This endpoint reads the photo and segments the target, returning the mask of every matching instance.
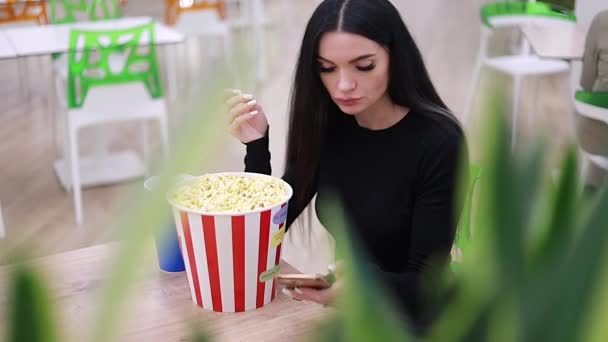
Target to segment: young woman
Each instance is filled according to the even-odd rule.
[[[294,195],[289,205],[287,227],[295,220],[317,193],[316,209],[321,223],[326,223],[327,214],[320,205],[330,192],[337,195],[348,216],[350,234],[359,242],[381,280],[405,314],[420,323],[428,308],[424,296],[423,272],[432,271],[437,265],[434,261],[449,262],[459,210],[456,195],[457,171],[462,151],[466,152],[465,138],[460,125],[438,95],[429,77],[419,50],[395,7],[387,0],[325,0],[316,9],[306,28],[297,65],[291,100],[289,131],[285,174],[283,178],[293,187]],[[245,171],[270,174],[269,127],[263,110],[252,95],[235,90],[227,103],[230,109],[231,133],[246,145]],[[297,289],[290,294],[297,299],[311,300],[324,304],[331,303],[340,287],[333,286],[329,290]]]

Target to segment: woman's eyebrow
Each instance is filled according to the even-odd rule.
[[[366,54],[355,58],[349,61],[349,63],[353,63],[362,60],[372,57],[376,56],[376,54]],[[329,63],[335,64],[335,63],[327,59],[320,56],[317,56],[318,59]]]

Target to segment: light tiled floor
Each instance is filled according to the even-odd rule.
[[[46,254],[85,246],[113,239],[112,221],[125,206],[126,193],[141,188],[141,180],[124,184],[86,189],[84,193],[85,224],[79,227],[74,222],[71,194],[61,188],[51,168],[52,162],[58,155],[52,132],[53,118],[43,95],[48,93],[49,63],[42,64],[38,72],[37,60],[30,60],[29,84],[32,95],[29,104],[19,94],[15,61],[0,62],[0,165],[0,195],[9,237],[0,242],[0,255],[16,246],[28,246],[38,254]],[[479,38],[479,26],[478,9],[482,0],[466,1],[427,0],[423,1],[395,1],[424,56],[431,76],[440,94],[457,115],[463,110]],[[287,106],[295,59],[306,22],[318,0],[268,0],[267,5],[273,24],[267,30],[268,67],[269,75],[266,80],[246,90],[254,93],[265,109],[271,125],[271,147],[274,174],[280,176],[283,168],[287,115]],[[571,119],[570,105],[562,95],[564,78],[544,78],[539,84],[538,103],[528,96],[535,85],[532,81],[525,81],[522,102],[523,115],[535,113],[533,129],[523,129],[524,135],[552,132],[551,139],[557,146],[568,139]],[[180,96],[170,106],[173,123],[186,121],[189,111],[188,100],[205,90],[203,86],[214,63],[207,47],[203,56],[191,57],[188,63],[180,65],[182,75],[191,74],[195,65],[202,71],[190,84],[183,81]],[[217,157],[201,168],[201,172],[214,171],[243,170],[244,147],[227,134],[224,140],[217,142],[219,151]],[[149,15],[162,20],[162,1],[130,0],[124,15]],[[479,98],[485,98],[490,84],[497,87],[509,104],[510,79],[485,71],[482,75]],[[112,130],[115,147],[131,146],[134,127],[128,125]],[[252,43],[249,31],[237,32],[237,41]],[[250,59],[241,72],[245,75],[255,67],[255,61]],[[82,135],[85,146],[92,145],[87,133]],[[477,122],[482,113],[478,111],[473,114],[472,122]],[[473,138],[471,147],[474,155],[476,151]],[[478,128],[472,123],[469,128],[473,131]]]

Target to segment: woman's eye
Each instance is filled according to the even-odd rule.
[[[327,73],[331,72],[335,70],[335,67],[325,67],[321,65],[319,67],[319,71],[322,73]]]
[[[370,65],[362,66],[357,66],[357,69],[361,71],[370,71],[374,69],[375,68],[375,64],[373,63],[368,64]]]

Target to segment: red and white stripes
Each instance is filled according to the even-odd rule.
[[[274,299],[276,288],[275,282],[272,276],[280,259],[282,235],[279,230],[285,225],[286,203],[266,211],[238,216],[210,216],[174,210],[177,231],[193,301],[200,307],[219,312],[240,312],[261,307]]]

